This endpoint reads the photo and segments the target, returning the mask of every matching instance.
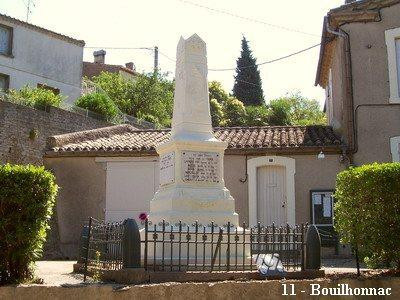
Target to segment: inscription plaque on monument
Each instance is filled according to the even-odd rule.
[[[219,154],[214,152],[183,151],[182,154],[182,180],[185,181],[207,182],[216,183],[220,183],[220,166],[221,160]]]
[[[160,185],[164,185],[175,182],[174,181],[175,173],[175,154],[174,152],[170,152],[160,157],[160,165],[159,163],[160,169]]]

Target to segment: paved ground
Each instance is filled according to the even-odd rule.
[[[55,286],[66,285],[64,286],[82,284],[83,280],[83,275],[77,274],[72,273],[73,269],[73,265],[77,261],[38,261],[36,264],[37,268],[35,273],[38,278],[42,278],[45,285],[50,285]],[[323,268],[327,274],[355,273],[356,273],[356,264],[355,260],[351,259],[326,259],[322,261]],[[361,265],[362,269],[366,266]]]
[[[73,265],[77,261],[38,261],[36,264],[36,270],[35,275],[39,278],[43,279],[45,285],[59,286],[60,285],[70,285],[79,284],[83,282],[83,275],[79,274],[72,273],[73,269]]]

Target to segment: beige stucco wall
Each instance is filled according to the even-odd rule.
[[[290,157],[295,159],[295,204],[296,214],[295,212],[296,223],[301,223],[310,222],[310,190],[327,189],[334,189],[335,185],[335,181],[337,173],[344,169],[344,165],[339,163],[339,155],[326,155],[325,159],[321,160],[317,159],[316,155],[290,155]],[[239,214],[239,221],[248,223],[249,219],[248,200],[248,188],[249,182],[242,183],[240,180],[246,178],[246,157],[242,155],[226,155],[224,165],[224,174],[226,186],[230,191],[235,200],[235,204],[236,210]],[[248,159],[254,158],[257,156],[249,156]]]
[[[94,157],[66,157],[62,158],[45,158],[44,163],[46,167],[53,171],[56,177],[57,184],[60,186],[56,204],[59,238],[59,243],[60,249],[64,257],[72,258],[77,256],[77,251],[83,223],[88,221],[88,217],[90,216],[100,220],[104,219],[105,200],[106,194],[105,186],[106,180],[106,174],[101,163],[96,163]]]
[[[61,252],[68,257],[76,257],[78,249],[79,239],[83,223],[91,216],[98,219],[104,219],[104,214],[106,194],[106,172],[103,167],[103,163],[95,162],[95,157],[60,157],[58,158],[45,158],[45,165],[54,172],[60,189],[57,201],[57,213]],[[310,222],[310,190],[321,189],[334,189],[336,174],[345,167],[339,163],[339,155],[326,155],[325,159],[319,161],[315,155],[291,155],[290,157],[295,159],[295,210],[296,223]],[[241,182],[246,178],[246,155],[225,155],[224,164],[224,176],[226,185],[235,200],[235,208],[239,216],[240,223],[249,221],[248,189],[249,181]],[[249,156],[247,159],[254,158],[258,156]]]
[[[400,4],[381,9],[381,22],[349,23],[340,27],[349,34],[350,41],[355,119],[357,123],[358,143],[358,150],[354,156],[354,164],[359,165],[374,162],[387,162],[392,161],[390,150],[390,137],[400,136],[400,105],[389,104],[389,94],[390,96],[387,50],[385,39],[385,30],[400,27]],[[336,113],[340,114],[340,108],[343,104],[343,87],[342,83],[345,77],[343,75],[344,58],[341,51],[341,42],[337,44],[332,61],[334,104]],[[381,106],[365,106],[365,104],[378,104]],[[346,123],[342,122],[342,134]]]

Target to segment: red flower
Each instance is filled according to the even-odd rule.
[[[143,221],[147,220],[148,217],[146,213],[140,213],[139,218],[139,219]]]

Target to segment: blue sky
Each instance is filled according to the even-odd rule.
[[[284,1],[268,0],[213,0],[116,0],[112,1],[100,0],[34,0],[36,6],[32,8],[29,22],[72,37],[85,40],[87,46],[100,47],[152,47],[157,45],[162,53],[171,58],[175,58],[176,46],[180,36],[187,37],[194,33],[199,34],[207,44],[209,69],[233,68],[240,53],[240,42],[243,34],[250,42],[250,46],[259,63],[280,57],[305,48],[320,42],[323,18],[330,9],[342,5],[345,0],[288,0]],[[267,101],[290,92],[299,91],[305,96],[316,99],[322,104],[324,100],[324,93],[322,89],[314,86],[314,82],[319,52],[319,47],[288,59],[260,67],[264,91]],[[138,71],[151,71],[153,64],[153,52],[148,50],[107,50],[106,63],[121,64],[133,60]],[[29,0],[0,0],[0,12],[24,20],[26,19],[26,4]],[[220,80],[227,91],[232,91],[234,71],[218,72],[209,71],[209,80]],[[160,54],[160,66],[162,70],[170,72],[172,77],[175,67],[175,62]],[[189,3],[205,6],[257,21],[248,20],[197,6]],[[84,60],[92,62],[92,52],[96,49],[84,49]]]

